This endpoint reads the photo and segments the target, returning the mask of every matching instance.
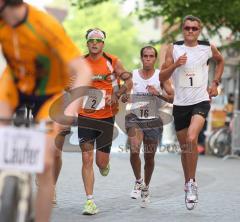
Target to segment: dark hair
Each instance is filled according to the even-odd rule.
[[[200,27],[202,27],[202,23],[201,19],[195,16],[191,15],[188,15],[184,17],[182,23],[182,28],[183,26],[187,20],[193,21],[197,21],[198,22]]]
[[[2,5],[0,9],[0,13],[2,13],[7,6],[15,6],[19,5],[23,3],[23,0],[4,0]]]
[[[140,56],[143,57],[143,51],[146,49],[153,49],[155,54],[156,59],[158,55],[158,54],[157,50],[155,50],[157,49],[152,46],[146,46],[142,48],[141,48],[140,52]]]
[[[106,34],[105,31],[102,30],[98,28],[91,28],[93,29],[89,29],[86,31],[85,38],[87,39],[89,33],[93,31],[93,30],[97,30],[102,32],[104,36],[104,38],[106,38]]]
[[[5,3],[8,5],[18,5],[23,3],[23,0],[5,0]]]

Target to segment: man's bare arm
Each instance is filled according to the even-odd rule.
[[[210,98],[218,95],[217,87],[220,83],[224,68],[224,60],[221,54],[217,48],[215,46],[211,45],[212,55],[212,57],[216,63],[215,73],[214,74],[214,79],[211,85],[208,90]]]
[[[117,93],[116,91],[116,94],[118,98],[122,95],[131,91],[133,85],[132,80],[132,73],[128,72],[123,66],[120,60],[118,60],[115,67],[115,70],[114,70],[118,78],[119,78],[124,81],[124,83],[119,89]]]
[[[222,73],[223,75],[224,65],[224,60],[221,54],[217,48],[215,46],[211,45],[212,53],[212,58],[215,60],[216,64],[215,72],[214,76],[214,80],[220,81],[221,79]]]
[[[91,69],[90,68],[86,61],[84,61],[84,59],[80,57],[79,57],[75,59],[71,61],[70,60],[69,67],[72,81],[69,88],[71,91],[71,99],[74,101],[70,104],[69,104],[65,111],[66,115],[68,115],[72,116],[72,115],[76,116],[81,105],[82,101],[81,97],[82,97],[84,92],[84,88],[90,85],[92,77]]]
[[[179,57],[177,61],[174,64],[173,53],[173,45],[170,45],[166,53],[165,61],[161,68],[161,71],[159,77],[159,79],[162,83],[163,82],[169,79],[171,76],[174,70],[180,66],[186,64],[187,58],[186,53]]]
[[[167,99],[165,101],[169,103],[173,103],[174,93],[174,92],[171,81],[170,80],[166,80],[162,85],[163,85],[163,88],[166,93],[162,95]]]

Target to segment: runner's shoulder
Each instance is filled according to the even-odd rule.
[[[111,58],[113,61],[120,59],[115,55],[105,52],[104,51],[103,56]]]
[[[198,40],[198,45],[209,46],[210,46],[210,42],[207,40]],[[180,45],[178,46],[183,45],[184,45],[184,41],[182,40],[178,41],[177,41],[172,44],[175,45]]]

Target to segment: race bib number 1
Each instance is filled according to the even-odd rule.
[[[85,96],[84,95],[83,104],[83,108],[86,109],[97,110],[104,109],[105,105],[105,101],[106,91],[104,90],[89,89],[87,93],[89,95]]]
[[[183,70],[180,75],[179,80],[180,87],[186,88],[189,87],[193,87],[193,88],[197,87],[201,87],[203,82],[201,72],[197,71],[199,70],[189,69],[183,69]]]

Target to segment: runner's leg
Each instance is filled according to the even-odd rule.
[[[192,178],[193,179],[195,179],[196,168],[197,166],[198,156],[197,143],[199,134],[204,125],[206,119],[199,115],[194,115],[191,120],[191,121],[190,125],[188,129],[187,140],[188,147],[190,148],[190,153],[187,153],[187,158],[189,158],[190,162],[189,160],[190,165],[188,169],[189,169],[188,174],[189,177],[188,180]]]
[[[98,150],[96,152],[96,163],[99,169],[105,169],[107,166],[109,162],[109,159],[110,153],[105,152]]]
[[[197,142],[198,136],[204,124],[205,120],[202,116],[198,115],[194,115],[191,120],[191,121],[190,125],[188,129],[184,129],[177,132],[177,136],[181,147],[182,152],[181,155],[182,164],[185,177],[185,182],[188,182],[190,178],[191,179],[195,179],[195,175],[196,171],[198,157],[197,146]]]
[[[188,172],[189,172],[188,167],[190,164],[189,162],[188,164],[188,159],[186,153],[187,153],[186,146],[187,142],[186,138],[187,140],[187,135],[188,129],[187,128],[177,131],[177,137],[180,145],[181,151],[181,161],[183,169],[185,179],[185,183],[187,182],[189,177]]]
[[[87,196],[92,195],[93,195],[94,179],[93,161],[94,157],[94,144],[91,142],[86,142],[80,145],[82,150],[82,176],[86,194]]]
[[[148,186],[150,182],[154,168],[155,163],[154,159],[158,144],[158,141],[148,140],[150,139],[145,139],[143,140],[144,144],[144,158],[145,162],[144,169],[144,177],[145,185]]]
[[[49,222],[52,208],[52,202],[54,186],[53,169],[53,159],[54,149],[53,151],[54,143],[54,137],[51,135],[47,135],[47,140],[46,142],[47,146],[45,152],[45,156],[44,171],[42,174],[38,174],[38,181],[39,185],[36,199],[35,216],[35,221],[38,222]]]
[[[141,160],[139,154],[140,154],[140,150],[141,144],[143,140],[143,133],[141,129],[140,128],[132,127],[128,129],[128,140],[130,147],[130,162],[135,176],[136,180],[140,180],[141,178]]]

